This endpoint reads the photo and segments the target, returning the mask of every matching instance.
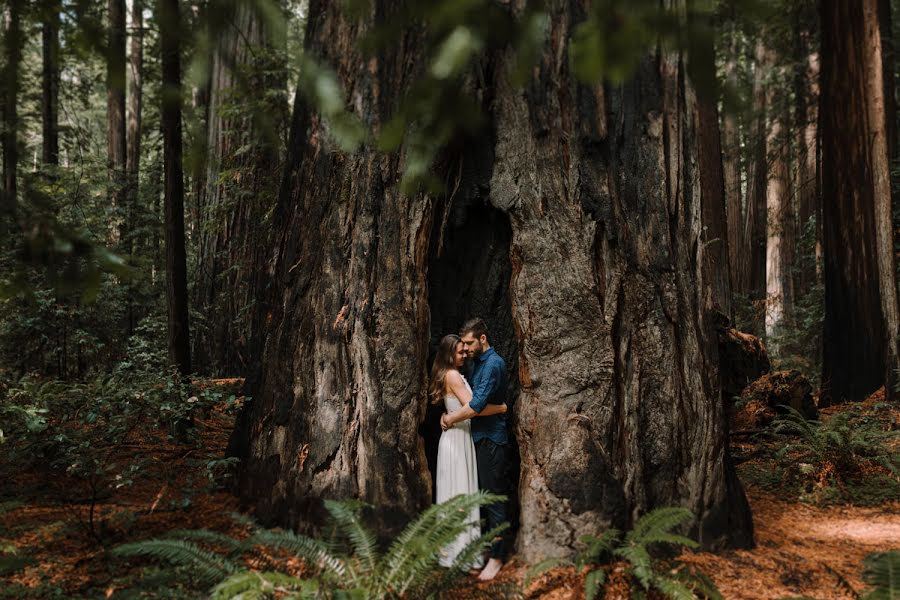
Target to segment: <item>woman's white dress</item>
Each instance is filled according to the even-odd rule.
[[[471,420],[464,420],[442,433],[439,443],[437,461],[436,492],[437,503],[441,503],[460,494],[471,494],[478,491],[478,483],[476,457],[471,431]],[[471,526],[467,529],[453,542],[443,549],[440,559],[441,566],[450,567],[459,553],[472,541],[480,537],[479,510],[477,506],[472,512],[470,519]],[[446,411],[451,414],[462,407],[461,401],[451,392],[444,397]],[[469,568],[478,568],[482,566],[481,560],[477,559]],[[471,391],[468,383],[464,380],[466,387]]]

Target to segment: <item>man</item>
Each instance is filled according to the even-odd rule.
[[[445,414],[440,421],[444,432],[456,423],[469,419],[479,414],[487,404],[503,404],[507,388],[507,375],[505,362],[488,343],[487,328],[482,318],[475,318],[465,323],[460,331],[460,337],[472,366],[469,374],[473,392],[471,401],[451,415]],[[472,420],[472,435],[476,450],[479,488],[492,493],[507,495],[509,491],[508,478],[509,451],[506,414],[497,414]],[[480,574],[478,579],[486,581],[494,578],[502,567],[505,556],[505,541],[501,535],[491,546],[490,559]],[[485,507],[488,531],[507,521],[507,502],[499,502]]]

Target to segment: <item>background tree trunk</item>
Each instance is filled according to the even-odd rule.
[[[726,203],[725,180],[717,103],[715,48],[711,37],[698,40],[691,68],[703,80],[708,80],[709,89],[699,89],[693,109],[694,127],[697,136],[703,236],[703,281],[707,284],[703,310],[717,310],[734,320],[730,266],[728,221],[726,215]]]
[[[745,250],[744,236],[741,180],[740,133],[736,114],[726,108],[722,116],[722,147],[729,256],[732,292],[745,294],[742,255]],[[725,66],[726,85],[733,87],[737,85],[735,36],[732,32],[732,40]]]
[[[125,204],[126,180],[125,176],[126,160],[126,131],[125,108],[126,68],[126,15],[125,0],[108,0],[107,86],[107,152],[109,197],[115,216],[110,234],[111,240],[117,242],[125,237],[127,208]]]
[[[716,331],[704,304],[701,179],[694,94],[674,54],[646,56],[634,81],[615,89],[576,85],[564,58],[570,23],[584,17],[580,3],[551,2],[551,45],[544,53],[536,80],[523,93],[506,85],[509,55],[491,54],[480,69],[487,77],[478,92],[493,112],[494,143],[486,147],[463,144],[461,161],[473,156],[499,229],[509,223],[509,254],[484,246],[497,260],[492,272],[510,271],[509,297],[499,288],[499,301],[509,302],[515,340],[503,339],[501,326],[491,343],[518,348],[518,372],[522,390],[515,413],[522,464],[520,552],[528,559],[570,551],[581,533],[612,523],[623,526],[647,509],[677,503],[695,511],[694,532],[706,548],[752,541],[750,512],[727,455],[725,423],[719,388]],[[261,371],[249,390],[254,403],[236,437],[247,436],[239,490],[265,520],[307,526],[316,521],[322,498],[357,496],[376,505],[383,532],[395,529],[430,500],[430,481],[418,428],[425,414],[429,319],[442,319],[440,303],[428,304],[427,275],[432,252],[447,225],[437,209],[447,203],[427,196],[409,197],[399,192],[399,157],[378,154],[368,147],[349,155],[326,151],[324,125],[297,101],[281,196],[275,218],[277,252],[272,313]],[[424,53],[418,32],[408,32],[377,61],[363,61],[354,44],[367,25],[345,19],[336,4],[319,0],[310,4],[306,45],[332,65],[354,96],[354,106],[376,130],[389,117],[409,84]],[[459,286],[465,288],[476,275],[457,270]],[[390,16],[391,3],[378,3],[376,14]],[[471,210],[485,210],[476,197]]]
[[[164,148],[164,198],[169,358],[184,376],[191,372],[191,367],[184,218],[184,191],[182,157],[180,39],[179,0],[158,0],[158,8],[160,27],[162,90],[161,122]]]
[[[822,403],[862,399],[882,385],[892,394],[894,373],[897,366],[897,302],[894,266],[888,145],[877,0],[862,0],[858,3],[822,0],[822,53],[821,106],[825,272],[825,311]]]
[[[800,24],[797,39],[797,53],[798,65],[795,82],[796,110],[796,134],[798,152],[797,165],[796,194],[798,198],[798,224],[801,235],[814,235],[814,260],[806,260],[801,266],[799,273],[797,294],[805,293],[813,283],[820,279],[821,269],[821,230],[820,205],[818,140],[819,58],[818,52],[812,46],[811,31]],[[809,231],[812,219],[816,219],[815,228]]]
[[[11,215],[15,214],[17,187],[18,141],[18,109],[20,77],[19,70],[22,58],[22,50],[24,39],[21,27],[21,16],[23,5],[22,0],[10,0],[5,15],[4,57],[5,61],[3,69],[3,97],[4,101],[2,142],[3,150],[4,203],[6,211]]]
[[[219,36],[213,56],[207,122],[207,149],[204,200],[201,216],[199,301],[202,313],[207,316],[205,333],[197,338],[197,348],[206,350],[199,359],[216,373],[243,374],[251,357],[258,357],[259,349],[250,345],[260,338],[255,331],[258,312],[252,308],[264,286],[266,271],[257,267],[264,262],[269,244],[267,214],[274,205],[277,192],[272,185],[279,165],[273,117],[284,110],[276,104],[274,91],[279,82],[270,36],[260,15],[247,3],[238,3],[227,21],[229,25]],[[233,106],[251,90],[265,100],[238,115]]]
[[[794,222],[792,218],[792,197],[789,184],[789,136],[778,107],[776,107],[774,85],[769,85],[766,99],[767,113],[766,153],[768,164],[768,174],[766,186],[766,295],[765,332],[767,340],[772,340],[790,318],[793,297],[792,282]],[[776,70],[777,55],[770,49],[762,66],[769,72]]]
[[[59,33],[60,17],[60,6],[58,0],[49,0],[44,8],[42,23],[42,160],[43,164],[58,165],[59,161],[59,131],[58,120],[60,65],[59,61],[60,51]]]
[[[132,210],[136,203],[139,192],[139,176],[141,157],[141,134],[143,71],[143,12],[144,4],[143,0],[132,0],[131,37],[129,61],[131,76],[128,99],[127,143],[128,203]]]
[[[131,27],[131,38],[129,62],[131,74],[131,80],[128,97],[126,166],[127,172],[125,230],[133,232],[138,207],[141,152],[141,126],[143,67],[143,0],[132,0]],[[128,335],[133,335],[136,319],[132,285],[128,283],[126,312],[128,323]],[[126,241],[128,254],[132,255],[135,248],[135,237],[131,233]]]
[[[744,255],[746,263],[743,269],[746,278],[744,288],[749,295],[751,301],[757,302],[766,299],[766,277],[765,273],[766,255],[766,193],[768,174],[766,147],[766,88],[764,64],[767,50],[761,38],[757,42],[755,52],[755,62],[756,68],[753,89],[753,122],[749,135],[749,142],[751,149],[745,218],[744,236],[745,250]],[[759,329],[752,333],[762,334]]]

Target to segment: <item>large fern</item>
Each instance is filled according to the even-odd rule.
[[[182,540],[152,539],[119,546],[113,550],[113,556],[130,557],[142,556],[180,565],[185,565],[192,569],[191,574],[205,583],[211,583],[236,572],[240,569],[237,564],[228,558],[202,548],[191,542]]]
[[[449,586],[505,528],[506,524],[484,534],[466,546],[449,569],[439,569],[440,551],[471,525],[472,515],[480,506],[500,501],[502,497],[479,492],[471,495],[461,495],[427,509],[402,532],[384,554],[380,554],[375,536],[362,522],[363,504],[356,501],[327,501],[324,505],[330,516],[329,523],[344,544],[332,544],[288,531],[258,529],[246,540],[238,541],[218,533],[204,530],[172,532],[182,539],[151,540],[120,546],[114,552],[121,556],[146,556],[190,567],[194,575],[205,582],[220,581],[212,590],[214,600],[261,598],[386,599],[405,597],[426,598]],[[306,567],[303,578],[277,572],[257,572],[244,569],[237,563],[237,558],[259,546],[287,550],[303,560]],[[197,544],[204,544],[222,550],[226,555],[207,550]]]
[[[867,556],[864,562],[864,568],[863,579],[874,588],[864,596],[862,600],[900,600],[900,551],[894,551],[871,554]]]
[[[554,558],[547,559],[531,567],[526,573],[523,584],[525,590],[538,574],[559,566],[572,566],[580,570],[585,567],[589,569],[585,579],[585,600],[592,600],[598,596],[605,582],[605,572],[602,567],[616,559],[625,560],[629,565],[630,572],[640,585],[639,589],[634,590],[635,597],[643,596],[643,591],[654,589],[675,600],[692,600],[698,595],[715,600],[723,597],[709,578],[682,570],[674,577],[664,573],[652,558],[651,549],[654,545],[663,544],[694,548],[698,545],[695,541],[672,531],[694,518],[689,510],[679,507],[662,507],[643,515],[624,536],[618,530],[611,528],[598,537],[587,535],[580,538],[585,547],[573,560]]]

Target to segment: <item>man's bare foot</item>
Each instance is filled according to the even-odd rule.
[[[478,577],[482,581],[488,581],[493,579],[498,574],[502,567],[503,563],[500,559],[494,558],[490,558],[487,564]]]

